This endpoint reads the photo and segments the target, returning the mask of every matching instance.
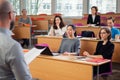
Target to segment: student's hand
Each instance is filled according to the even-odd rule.
[[[84,51],[83,54],[85,56],[89,56],[90,54],[86,51]]]

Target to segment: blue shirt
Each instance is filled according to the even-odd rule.
[[[11,35],[11,31],[9,29],[1,28],[0,29],[0,80],[32,80],[32,78],[29,71],[28,67],[24,59],[24,58],[21,46],[20,45],[20,44],[13,39],[12,39]]]
[[[120,33],[119,29],[118,29],[114,27],[111,28],[111,33],[112,39],[115,39],[115,35],[120,34]]]

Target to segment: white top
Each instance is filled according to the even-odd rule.
[[[48,34],[48,35],[53,36],[61,36],[65,33],[67,28],[66,27],[66,26],[61,29],[62,28],[54,29],[53,26],[51,26],[50,30]]]
[[[93,23],[95,19],[95,15],[92,15]]]

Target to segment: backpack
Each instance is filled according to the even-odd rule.
[[[81,34],[82,37],[95,37],[95,35],[93,31],[82,31]]]

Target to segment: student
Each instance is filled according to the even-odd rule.
[[[119,29],[115,28],[114,25],[114,19],[111,17],[110,16],[107,20],[107,24],[109,29],[111,30],[112,38],[112,39],[116,39],[115,38],[116,35],[120,35],[120,33]]]
[[[102,28],[99,33],[99,36],[102,41],[99,41],[97,44],[96,50],[94,54],[95,55],[90,55],[89,52],[85,51],[84,53],[83,51],[83,55],[94,58],[108,59],[112,59],[112,57],[114,50],[114,44],[110,42],[111,37],[111,33],[109,29],[107,28]],[[105,64],[100,66],[99,73],[102,74],[100,73],[110,72],[111,68],[110,69],[111,63],[107,63]],[[94,67],[94,75],[98,74],[97,73],[97,69],[98,68]]]
[[[94,5],[91,9],[91,14],[88,15],[87,23],[88,25],[92,25],[92,24],[96,26],[100,26],[100,15],[97,15],[98,8],[95,6]]]
[[[80,44],[79,41],[80,43],[79,39],[76,38],[74,34],[75,32],[76,27],[73,25],[69,25],[68,24],[66,33],[67,35],[65,39],[64,37],[61,43],[61,45],[58,52],[62,54],[68,54],[79,55],[79,48]]]
[[[24,55],[23,54],[22,49],[19,43],[17,42],[11,37],[10,24],[15,22],[15,12],[12,7],[12,5],[8,2],[10,1],[5,0],[1,0],[0,5],[0,38],[1,36],[0,41],[0,80],[32,80],[31,73],[30,75],[29,69],[24,59]]]
[[[24,25],[29,24],[31,26],[32,26],[32,22],[30,16],[27,16],[27,11],[28,10],[24,9],[22,10],[22,14],[19,20],[19,26],[26,26]]]
[[[29,25],[31,27],[32,26],[32,22],[30,17],[28,16],[27,15],[27,10],[25,9],[22,10],[22,15],[19,20],[19,26],[24,26]],[[29,39],[23,39],[23,43],[21,44],[23,48],[25,44],[28,48],[29,44]]]
[[[52,25],[48,34],[50,36],[61,36],[65,33],[66,29],[66,27],[61,17],[62,16],[55,16],[53,24],[53,27]]]

